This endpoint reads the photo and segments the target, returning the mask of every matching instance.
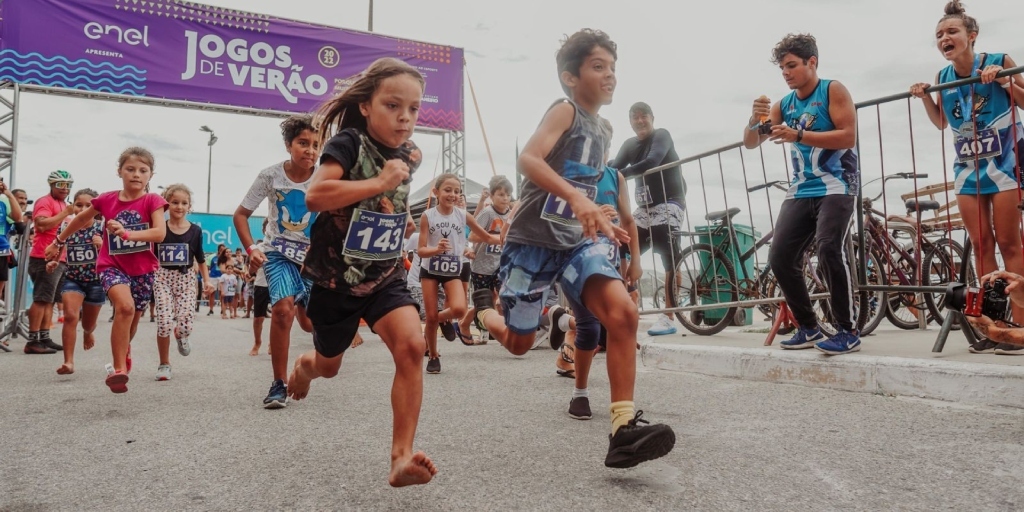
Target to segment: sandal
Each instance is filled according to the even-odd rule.
[[[573,346],[567,343],[563,343],[559,350],[559,357],[555,365],[560,367],[555,371],[558,375],[569,378],[575,378],[575,373],[574,366],[575,362],[573,356],[575,350]],[[569,369],[565,369],[560,366],[567,366]]]
[[[473,346],[477,344],[474,340],[472,334],[462,334],[460,327],[458,322],[452,322],[455,332],[459,339],[464,345],[469,346]]]

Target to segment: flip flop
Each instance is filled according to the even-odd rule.
[[[472,346],[476,345],[471,334],[467,335],[462,333],[458,323],[456,322],[452,322],[456,334],[462,343],[467,346]]]

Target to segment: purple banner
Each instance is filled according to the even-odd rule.
[[[425,76],[426,84],[418,125],[449,130],[463,130],[463,49],[400,39],[175,0],[4,0],[0,5],[0,78],[23,83],[147,97],[295,112],[309,112],[352,83],[369,64],[381,57],[396,57],[416,67]]]

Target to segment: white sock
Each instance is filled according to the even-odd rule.
[[[674,317],[670,315],[663,315],[666,322],[670,324],[674,323]]]
[[[582,389],[574,388],[574,390],[572,396],[573,399],[580,398],[580,397],[589,398],[589,394],[588,389]]]
[[[563,314],[559,319],[558,323],[558,327],[561,331],[566,332],[571,331],[570,322],[571,316],[568,314]]]

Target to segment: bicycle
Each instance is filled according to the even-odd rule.
[[[969,261],[965,261],[965,248],[949,237],[950,230],[940,230],[937,237],[935,231],[926,229],[921,222],[921,214],[926,211],[937,210],[941,207],[937,201],[908,199],[905,205],[908,213],[907,218],[889,218],[887,233],[884,213],[873,208],[873,204],[881,197],[880,193],[873,198],[863,200],[864,226],[867,235],[863,239],[869,248],[868,253],[879,267],[882,284],[897,283],[904,286],[943,286],[958,279],[962,272],[971,272],[972,266]],[[920,316],[927,309],[928,313],[927,320],[942,323],[945,318],[942,292],[924,293],[921,299],[914,293],[888,292],[885,302],[885,317],[894,325],[902,329],[916,329],[920,323]],[[884,182],[894,179],[926,178],[928,174],[898,173],[868,182],[865,186],[880,179]],[[910,238],[910,243],[902,243],[899,238]],[[918,275],[918,263],[923,272]]]
[[[711,305],[741,300],[774,297],[778,288],[771,270],[766,265],[755,278],[748,272],[746,263],[761,248],[770,242],[774,234],[772,229],[741,254],[737,254],[739,242],[731,219],[741,211],[738,207],[709,213],[704,218],[711,223],[706,232],[677,232],[678,236],[705,237],[710,241],[720,238],[718,243],[694,243],[683,250],[675,269],[676,280],[673,294],[676,304],[683,306]],[[739,306],[733,305],[719,308],[675,312],[675,316],[685,328],[698,335],[712,335],[722,331],[736,317]],[[818,272],[812,248],[804,256],[804,272],[811,294],[827,293],[827,288]],[[827,298],[815,302],[821,328],[830,336],[835,333]],[[866,294],[856,292],[857,325],[861,326],[866,316]],[[787,182],[774,181],[748,188],[748,193],[770,187],[786,190]],[[738,276],[729,254],[735,255],[743,278]],[[777,308],[769,306],[760,309],[773,318]],[[846,243],[853,244],[849,237]]]

